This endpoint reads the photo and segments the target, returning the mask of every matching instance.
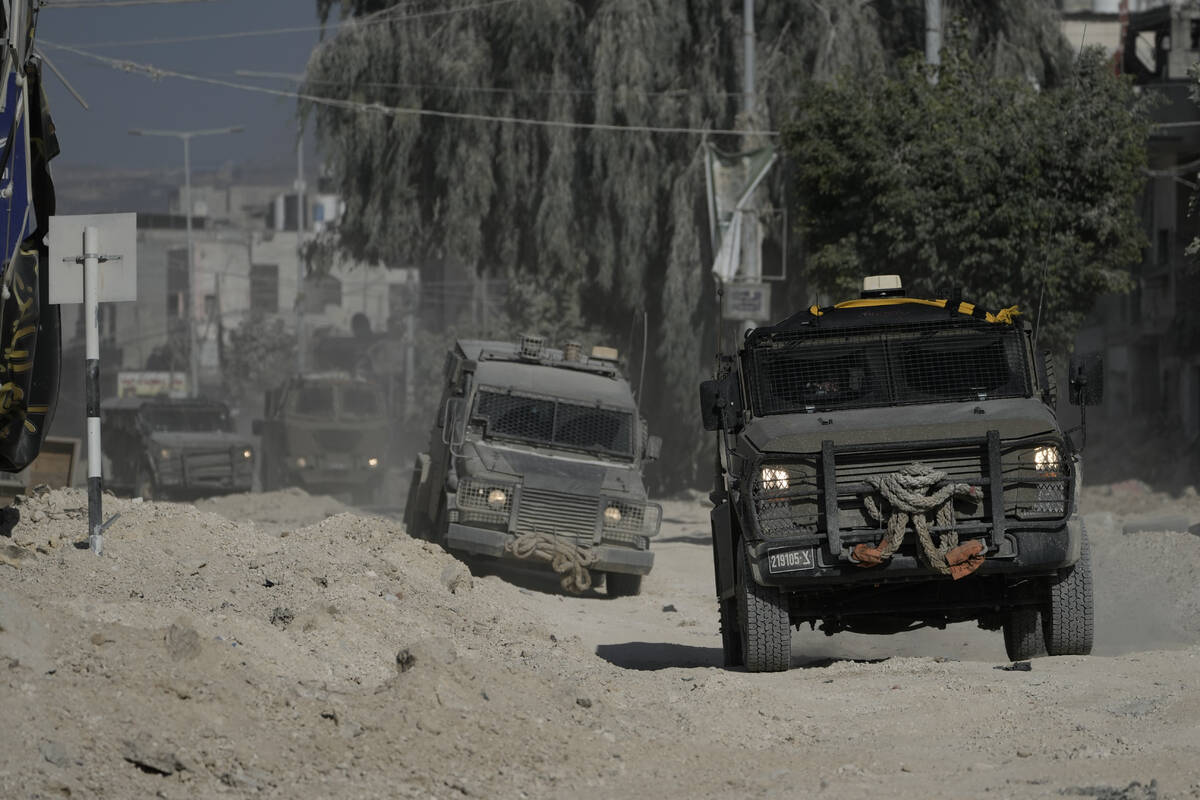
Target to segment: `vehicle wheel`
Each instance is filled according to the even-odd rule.
[[[153,501],[157,493],[155,487],[153,478],[149,470],[144,466],[140,466],[137,471],[134,490],[134,496],[139,497],[145,501]]]
[[[721,633],[724,662],[724,667],[740,667],[744,665],[740,631],[737,625],[737,600],[729,599],[727,600],[718,600],[719,606],[719,620]]]
[[[750,672],[786,671],[790,667],[791,629],[786,600],[777,588],[761,586],[753,580],[744,546],[739,543],[737,549],[737,608],[744,666]]]
[[[1003,623],[1003,632],[1005,648],[1008,658],[1013,661],[1020,661],[1047,655],[1042,623],[1042,610],[1036,607],[1021,607],[1010,612]]]
[[[605,577],[608,597],[621,597],[636,596],[641,592],[642,575],[608,572]]]
[[[1060,570],[1058,576],[1052,580],[1049,590],[1049,604],[1043,620],[1046,650],[1051,655],[1087,655],[1092,651],[1094,628],[1093,592],[1090,558],[1090,546],[1086,531],[1082,531],[1081,556],[1073,566]]]
[[[428,535],[429,522],[426,515],[422,513],[417,508],[420,489],[420,479],[421,473],[419,457],[413,469],[404,508],[404,521],[408,535],[413,538],[420,539],[426,539]]]

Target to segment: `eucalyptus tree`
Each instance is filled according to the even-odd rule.
[[[650,317],[650,355],[642,407],[674,456],[661,471],[665,486],[690,484],[702,445],[693,425],[696,383],[711,366],[714,316],[702,164],[704,139],[733,152],[745,144],[731,129],[774,130],[794,114],[804,81],[895,69],[901,55],[922,49],[924,0],[801,0],[758,3],[758,102],[754,118],[740,116],[741,0],[477,0],[450,7],[389,0],[317,0],[318,18],[342,20],[310,58],[304,94],[324,99],[303,106],[315,122],[327,168],[347,207],[332,244],[352,258],[398,266],[419,265],[430,275],[446,267],[509,280],[508,332],[531,328],[559,337],[592,330],[623,343],[642,309]],[[973,52],[990,68],[1052,85],[1068,70],[1071,52],[1061,40],[1050,0],[962,0],[947,3],[947,19],[962,14]],[[781,204],[785,170],[780,170],[771,192]]]

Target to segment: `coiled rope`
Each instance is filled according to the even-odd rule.
[[[970,497],[978,503],[983,499],[981,488],[962,483],[943,483],[946,479],[946,473],[920,463],[912,463],[892,473],[868,476],[864,481],[876,491],[863,497],[866,512],[878,522],[886,524],[887,532],[877,545],[859,544],[852,549],[852,561],[862,567],[876,566],[890,558],[902,543],[911,520],[926,560],[933,569],[956,580],[975,571],[984,562],[982,540],[973,539],[960,546],[955,524],[953,505],[955,497]],[[949,529],[941,532],[938,543],[934,542],[930,526],[931,519],[940,527]],[[875,492],[890,506],[886,511],[875,497]]]
[[[592,585],[592,578],[588,568],[597,561],[596,553],[589,549],[582,548],[561,537],[534,531],[526,533],[508,541],[504,549],[519,559],[534,559],[548,562],[554,571],[563,575],[560,584],[565,591],[578,594],[587,591]]]

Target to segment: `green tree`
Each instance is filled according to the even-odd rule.
[[[1024,79],[997,78],[960,47],[946,51],[936,84],[920,60],[908,60],[894,77],[854,74],[830,84],[807,83],[792,121],[785,127],[784,143],[792,170],[795,205],[808,256],[807,273],[816,286],[838,297],[853,296],[863,274],[899,272],[916,295],[935,296],[947,288],[962,288],[966,297],[992,310],[1016,304],[1033,317],[1041,307],[1040,342],[1062,352],[1099,295],[1129,289],[1128,267],[1139,261],[1145,240],[1135,208],[1144,184],[1148,127],[1146,104],[1136,97],[1128,80],[1116,76],[1100,50],[1085,50],[1071,79],[1056,87],[1043,90]]]
[[[924,47],[924,0],[807,0],[758,4],[758,110],[753,120],[740,115],[742,3],[731,0],[515,0],[433,8],[395,0],[317,0],[318,17],[326,21],[335,10],[346,22],[313,53],[304,92],[333,102],[307,103],[335,189],[346,201],[346,213],[333,235],[335,248],[352,258],[373,263],[421,266],[427,278],[439,279],[444,268],[509,280],[506,336],[529,330],[560,336],[572,331],[602,331],[607,342],[623,343],[644,308],[652,323],[642,411],[665,440],[662,485],[692,485],[710,462],[699,455],[708,442],[695,424],[696,384],[712,369],[714,304],[705,203],[701,133],[650,133],[647,126],[705,131],[777,127],[796,107],[800,78],[895,71],[900,56]],[[1031,77],[1049,87],[1069,72],[1071,52],[1058,34],[1050,0],[956,0],[946,10],[972,20],[966,45],[988,70]],[[519,124],[514,119],[625,126],[623,130]],[[726,151],[739,150],[743,137],[710,133],[709,138]],[[802,281],[779,297],[803,297]],[[771,192],[782,203],[781,169]]]

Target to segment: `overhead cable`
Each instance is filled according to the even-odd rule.
[[[234,31],[221,33],[129,40],[80,43],[87,47],[117,47],[174,44],[291,34],[320,32],[326,30],[327,26],[298,26],[269,29]],[[491,0],[485,3],[388,16],[374,15],[370,18],[349,20],[331,29],[335,33],[347,29],[355,29],[375,25],[436,17],[441,17],[517,3],[524,0]],[[137,2],[140,0],[118,0],[118,2]]]
[[[626,88],[550,88],[528,87],[492,87],[449,84],[428,84],[389,82],[311,79],[301,74],[252,70],[235,70],[235,76],[279,80],[300,84],[350,88],[391,89],[509,95],[554,95],[593,96],[606,93],[635,95],[641,97],[691,97],[699,95],[710,97],[742,97],[742,92],[721,91],[711,92],[689,89],[646,90]]]
[[[772,130],[743,130],[702,128],[681,126],[628,125],[528,118],[505,115],[492,115],[392,106],[379,103],[368,103],[239,83],[223,79],[203,76],[161,68],[128,60],[112,58],[67,45],[58,44],[42,39],[41,45],[74,54],[97,62],[119,71],[143,75],[154,79],[173,78],[272,96],[284,97],[354,112],[375,113],[393,117],[414,116],[541,127],[620,132],[699,135],[778,136],[780,132]]]

